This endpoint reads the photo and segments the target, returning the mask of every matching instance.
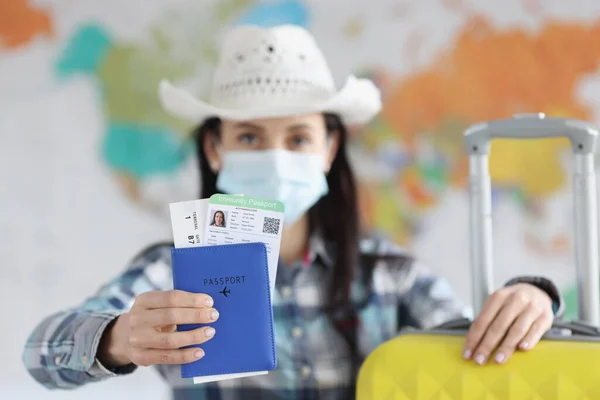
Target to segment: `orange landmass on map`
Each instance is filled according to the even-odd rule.
[[[388,92],[382,113],[383,117],[409,149],[414,149],[416,136],[424,134],[436,135],[445,121],[458,118],[467,124],[485,120],[509,117],[516,113],[535,112],[585,119],[591,119],[591,110],[577,98],[577,85],[586,74],[596,72],[600,61],[600,47],[597,42],[600,35],[600,22],[587,25],[549,22],[537,33],[516,29],[497,31],[483,18],[477,17],[470,22],[459,36],[454,46],[436,58],[430,67],[400,81]],[[491,174],[495,182],[521,186],[528,195],[547,196],[563,184],[563,171],[558,155],[569,147],[564,139],[552,139],[527,144],[512,140],[494,141],[490,164]],[[465,183],[466,161],[457,159],[455,165],[458,171],[450,173],[453,183]]]
[[[412,202],[418,205],[419,207],[424,208],[430,207],[436,204],[436,199],[433,193],[430,193],[425,187],[422,176],[418,168],[409,165],[402,170],[398,177],[398,184],[402,186],[407,196],[409,196]]]
[[[52,36],[52,24],[49,14],[43,10],[35,8],[28,0],[0,0],[0,47],[5,47],[12,48],[21,46],[26,44],[39,35]]]

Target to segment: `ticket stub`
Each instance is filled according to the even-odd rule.
[[[214,245],[255,242],[262,242],[266,244],[269,275],[269,280],[271,296],[273,296],[277,270],[284,213],[284,204],[279,201],[249,197],[215,194],[209,200],[203,237],[205,245]]]
[[[201,246],[205,243],[203,238],[206,221],[209,199],[200,199],[196,200],[173,203],[169,204],[174,244],[175,248],[184,248]]]

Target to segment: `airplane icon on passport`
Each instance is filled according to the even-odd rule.
[[[225,295],[223,296],[228,297],[228,294],[230,294],[230,290],[227,290],[227,286],[226,286],[222,289],[224,290],[219,291],[219,293]]]

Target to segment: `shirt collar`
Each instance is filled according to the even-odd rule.
[[[309,244],[306,255],[303,261],[303,265],[306,266],[315,263],[317,259],[320,259],[323,265],[328,268],[333,267],[334,259],[334,252],[333,245],[329,243],[328,244],[320,233],[315,233],[310,236],[309,240]]]

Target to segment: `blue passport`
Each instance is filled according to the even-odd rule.
[[[201,347],[206,354],[202,359],[181,366],[181,377],[190,378],[212,375],[270,371],[276,369],[276,357],[273,324],[273,318],[270,294],[266,245],[262,243],[243,243],[189,248],[171,248],[174,289],[197,293],[206,293],[214,299],[214,308],[219,311],[219,319],[210,325],[216,329],[216,335],[208,342],[192,347]],[[187,324],[178,326],[179,332],[195,329],[207,324]]]

